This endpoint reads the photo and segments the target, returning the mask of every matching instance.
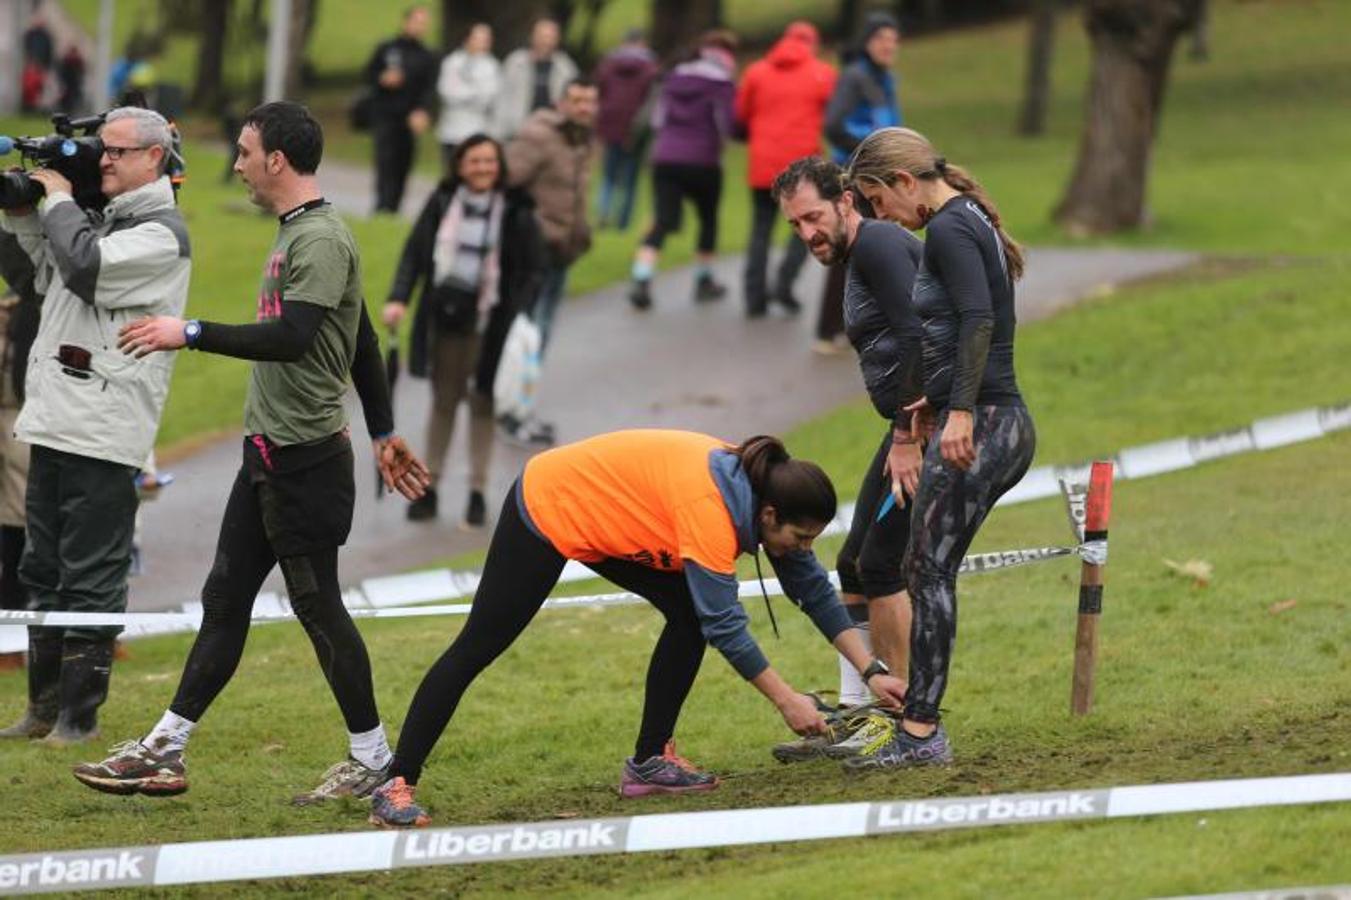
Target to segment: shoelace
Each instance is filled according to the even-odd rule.
[[[138,757],[143,758],[150,755],[150,751],[136,739],[130,739],[114,745],[109,748],[109,751],[112,756],[118,756],[135,755]]]
[[[392,805],[400,809],[404,809],[414,804],[414,787],[406,783],[401,777],[384,792]]]
[[[698,768],[689,760],[677,754],[674,741],[668,741],[664,748],[662,758],[666,761],[689,773],[696,774],[700,773]]]

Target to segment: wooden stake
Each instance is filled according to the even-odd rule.
[[[1100,542],[1101,554],[1087,554],[1082,565],[1071,699],[1071,713],[1077,716],[1087,714],[1092,709],[1096,661],[1098,622],[1100,617],[1105,576],[1106,549],[1111,503],[1113,464],[1109,461],[1095,461],[1092,466],[1087,502],[1084,543],[1096,548],[1095,542]]]

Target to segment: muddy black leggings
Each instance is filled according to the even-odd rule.
[[[450,721],[464,692],[478,675],[515,641],[543,604],[567,560],[527,525],[520,511],[517,487],[513,487],[504,502],[468,619],[458,636],[427,672],[414,697],[402,728],[391,773],[416,785],[426,759]],[[645,703],[634,755],[639,761],[660,754],[673,733],[678,716],[698,672],[706,646],[683,573],[662,572],[623,560],[608,559],[588,566],[622,588],[644,597],[662,613],[667,622],[656,644],[646,676]],[[519,677],[541,677],[536,672]]]
[[[906,718],[921,722],[938,722],[940,704],[947,686],[948,671],[956,633],[957,616],[955,588],[959,566],[976,533],[996,501],[1024,476],[1035,451],[1035,430],[1027,408],[1020,406],[977,406],[973,412],[973,437],[977,459],[965,473],[943,460],[939,440],[948,412],[939,415],[936,431],[927,448],[918,492],[913,507],[907,569],[913,613]]]
[[[889,596],[906,590],[903,561],[909,538],[910,526],[910,507],[892,506],[879,521],[878,515],[891,491],[891,481],[884,471],[888,453],[892,445],[892,427],[888,425],[882,441],[862,479],[849,532],[837,558],[837,566],[843,594],[860,594],[869,599]]]
[[[283,539],[279,541],[287,554],[279,560],[267,531],[277,518],[269,505],[284,504],[293,511],[296,498],[284,496],[259,482],[256,469],[246,461],[235,481],[222,520],[215,559],[202,592],[203,619],[170,710],[194,722],[199,720],[233,675],[243,654],[255,598],[268,573],[280,562],[292,608],[305,629],[350,733],[362,733],[376,728],[380,722],[373,690],[370,661],[363,641],[344,605],[338,577],[337,544],[291,556]],[[350,522],[351,449],[295,476],[320,507],[329,504],[340,534],[343,503]],[[312,519],[323,518],[324,509],[311,506]]]

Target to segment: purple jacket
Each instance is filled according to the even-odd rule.
[[[600,93],[600,105],[596,128],[599,137],[604,143],[617,144],[626,142],[629,137],[633,119],[644,103],[648,90],[658,71],[657,57],[646,47],[625,45],[607,54],[598,65],[594,77]]]
[[[653,163],[682,164],[715,167],[719,166],[723,143],[733,134],[735,85],[733,79],[733,61],[730,55],[706,48],[697,59],[676,66],[663,81],[653,121],[656,139],[651,158]]]

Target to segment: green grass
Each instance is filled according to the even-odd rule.
[[[1178,54],[1157,145],[1150,189],[1153,228],[1115,241],[1196,249],[1230,255],[1343,255],[1351,214],[1339,198],[1351,192],[1351,170],[1341,161],[1340,148],[1351,142],[1351,120],[1340,112],[1351,83],[1340,37],[1351,25],[1351,5],[1325,0],[1294,3],[1217,2],[1213,17],[1213,59],[1201,65]],[[969,165],[999,199],[1005,220],[1018,237],[1036,243],[1065,243],[1048,218],[1074,163],[1088,63],[1087,46],[1076,16],[1061,21],[1056,52],[1049,134],[1033,141],[1013,137],[1012,125],[1019,98],[1025,35],[1021,23],[998,25],[905,42],[900,58],[901,92],[908,122],[929,133],[949,157]],[[274,233],[270,222],[247,213],[241,190],[213,181],[223,163],[216,151],[217,127],[210,119],[188,119],[191,179],[184,196],[196,257],[190,308],[197,316],[237,321],[250,317],[258,266]],[[232,361],[203,357],[182,360],[177,372],[160,440],[163,445],[234,426],[238,420],[247,368]],[[1141,318],[1124,309],[1113,328],[1144,328],[1152,346],[1176,348],[1199,362],[1188,378],[1197,390],[1186,410],[1161,421],[1157,436],[1193,432],[1251,418],[1220,416],[1207,396],[1225,382],[1225,368],[1206,365],[1205,346],[1161,325],[1195,293],[1208,291],[1203,282],[1153,301],[1161,313]],[[627,233],[601,232],[592,251],[573,270],[569,291],[580,294],[625,278],[650,207],[646,178],[634,223]],[[1248,297],[1286,290],[1293,315],[1303,315],[1305,291],[1321,295],[1320,315],[1337,303],[1334,284],[1292,269],[1229,282],[1225,297],[1245,309]],[[348,7],[356,0],[326,0],[318,26],[321,51],[350,66],[379,28]],[[362,247],[368,298],[383,299],[407,226],[378,219],[352,224]],[[326,125],[328,158],[368,166],[370,139],[345,129],[346,89],[327,87],[306,96]],[[744,147],[728,149],[719,246],[728,251],[743,249],[749,220]],[[1214,308],[1217,319],[1196,327],[1248,331],[1248,346],[1280,371],[1304,363],[1280,356],[1281,343],[1266,339],[1264,330]],[[1053,383],[1033,396],[1048,397],[1088,362],[1084,342],[1076,339],[1054,355]],[[662,263],[675,266],[692,259],[693,228],[669,240]],[[1137,393],[1128,385],[1111,385],[1097,398],[1126,416]],[[45,122],[0,120],[0,132],[43,133]],[[437,171],[435,142],[422,140],[419,166],[426,175]],[[1132,371],[1149,380],[1152,357],[1137,350],[1127,355]],[[617,0],[607,16],[628,16],[633,4]],[[733,25],[742,16],[759,7],[732,5]],[[1259,400],[1283,401],[1284,389],[1271,388]],[[1119,445],[1105,432],[1100,444],[1085,453]],[[1024,366],[1025,380],[1043,374],[1042,366]],[[1336,331],[1328,330],[1322,348],[1335,344]],[[1238,353],[1230,365],[1247,365]],[[1270,413],[1286,407],[1262,405]]]
[[[432,759],[422,794],[441,824],[934,796],[1346,770],[1351,763],[1351,616],[1337,559],[1351,532],[1338,499],[1351,491],[1351,469],[1334,464],[1351,452],[1351,433],[1116,487],[1095,713],[1078,721],[1067,716],[1077,568],[1065,561],[962,581],[962,634],[946,703],[960,762],[949,770],[850,779],[828,764],[780,768],[765,751],[785,734],[778,718],[711,653],[682,720],[679,737],[687,755],[731,776],[716,794],[632,806],[610,792],[638,715],[640,674],[660,623],[645,607],[546,612],[476,685]],[[1345,881],[1351,874],[1345,856],[1328,852],[1351,825],[1351,808],[1340,807],[1245,811],[925,836],[501,865],[284,883],[282,890],[312,895],[426,890],[663,896],[691,893],[824,896],[869,885],[881,867],[904,859],[918,872],[943,873],[943,892],[960,896],[1159,895]],[[1022,330],[1019,371],[1039,424],[1042,462],[1063,462],[1173,434],[1204,432],[1296,406],[1344,399],[1351,391],[1336,351],[1337,287],[1346,277],[1344,262],[1196,273],[1131,289]],[[294,811],[284,801],[342,753],[342,725],[297,627],[257,628],[237,678],[193,739],[191,793],[171,801],[110,798],[80,790],[63,768],[90,753],[0,745],[0,760],[15,786],[6,847],[21,851],[356,829],[364,818],[357,803]],[[457,619],[364,622],[384,717],[395,732],[419,677],[460,626]],[[189,641],[177,637],[139,641],[117,672],[103,727],[110,740],[145,730],[169,700]],[[792,452],[821,461],[848,495],[877,434],[873,413],[852,408],[810,423],[789,436]],[[753,625],[775,665],[799,688],[833,687],[836,664],[807,621],[780,603],[783,640],[771,639],[761,605],[751,602]],[[1061,543],[1066,533],[1059,501],[1045,500],[998,511],[979,536],[975,551]],[[1163,559],[1210,561],[1216,574],[1204,590],[1170,573]],[[19,712],[21,675],[0,676],[5,715]],[[247,896],[257,885],[206,888],[211,896]],[[832,560],[839,538],[821,542],[821,558]],[[1297,605],[1276,615],[1269,607],[1286,599]],[[594,581],[569,592],[605,589]]]

